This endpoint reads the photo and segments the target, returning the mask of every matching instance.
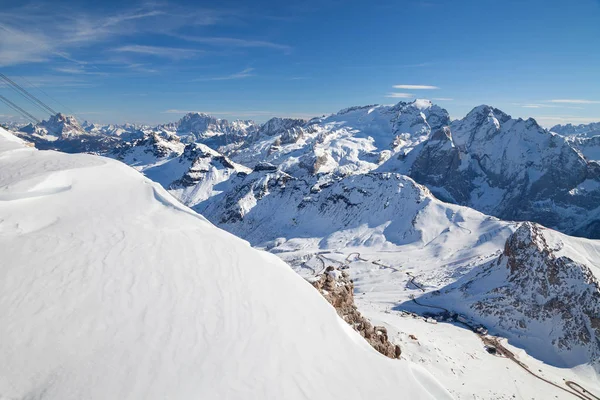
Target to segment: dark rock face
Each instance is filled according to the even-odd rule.
[[[353,297],[354,285],[347,272],[329,266],[312,284],[334,307],[338,313],[338,315],[354,328],[358,332],[380,353],[390,358],[400,358],[401,352],[400,346],[389,343],[386,327],[374,326],[364,317],[360,313],[355,306]]]
[[[212,168],[229,170],[232,175],[236,170],[236,166],[226,157],[202,145],[194,143],[190,143],[185,146],[184,150],[179,159],[179,163],[185,163],[190,165],[185,174],[179,179],[172,182],[169,189],[184,187],[191,187],[196,185],[200,182],[205,179],[207,173],[209,173]]]
[[[567,367],[590,362],[598,367],[600,356],[600,284],[589,267],[560,253],[565,244],[556,238],[557,233],[551,233],[539,225],[525,222],[507,240],[503,254],[496,260],[483,267],[476,275],[455,284],[454,288],[443,291],[447,294],[457,290],[470,313],[489,327],[523,344],[532,355],[559,366]],[[528,348],[532,341],[527,337],[537,337],[535,345]]]
[[[259,126],[252,121],[230,121],[223,119],[219,119],[203,113],[187,113],[176,125],[177,135],[181,137],[183,141],[188,143],[197,142],[205,144],[213,148],[217,149],[221,146],[225,146],[233,144],[241,144],[250,135],[256,132]]]
[[[254,171],[256,172],[263,171],[275,171],[277,170],[277,166],[267,162],[261,162],[263,163],[259,163],[254,167]]]
[[[280,134],[284,134],[288,130],[300,127],[306,124],[306,120],[301,119],[283,118],[277,118],[277,117],[269,120],[262,125],[258,131],[260,135],[272,136]]]

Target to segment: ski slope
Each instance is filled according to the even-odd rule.
[[[0,128],[0,248],[3,253],[0,274],[0,399],[366,399],[443,399],[451,397],[426,370],[407,361],[390,360],[380,355],[337,316],[335,310],[307,283],[274,255],[252,249],[247,243],[219,229],[172,198],[164,189],[118,161],[87,155],[72,155],[32,149]]]

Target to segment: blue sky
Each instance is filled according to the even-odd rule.
[[[517,117],[533,116],[545,126],[568,122],[583,123],[600,120],[600,0],[516,0],[312,1],[242,1],[156,2],[40,1],[28,3],[0,0],[0,70],[40,96],[55,108],[95,122],[139,122],[154,123],[178,120],[187,111],[204,111],[219,117],[265,120],[273,116],[307,117],[334,112],[351,105],[388,104],[415,98],[430,98],[459,119],[477,104],[491,104]],[[45,117],[4,86],[0,92],[39,117]],[[12,112],[0,105],[0,113],[5,120]]]

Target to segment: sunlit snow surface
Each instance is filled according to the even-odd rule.
[[[119,162],[87,155],[69,155],[31,150],[0,129],[0,339],[0,399],[12,399],[437,399],[448,398],[447,392],[422,368],[407,361],[389,360],[375,352],[362,338],[343,322],[314,289],[273,255],[251,249],[247,243],[217,228],[177,202],[164,189]]]

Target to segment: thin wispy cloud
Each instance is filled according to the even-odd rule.
[[[556,99],[554,100],[548,100],[547,102],[553,103],[572,104],[600,104],[600,101],[593,100],[575,99]]]
[[[523,108],[534,109],[552,108],[573,109],[585,109],[582,107],[576,107],[556,104],[540,103],[512,103],[512,105],[518,106]]]
[[[438,89],[440,88],[436,86],[426,85],[414,85],[402,84],[400,85],[395,85],[392,87],[396,89],[417,90],[433,90]]]
[[[81,75],[90,75],[103,76],[107,75],[107,73],[98,71],[90,71],[85,69],[81,67],[55,67],[54,71],[66,74]]]
[[[226,19],[232,12],[195,7],[189,7],[148,2],[140,7],[126,9],[110,14],[101,15],[84,12],[73,7],[45,4],[29,4],[0,10],[0,66],[46,62],[55,58],[61,58],[82,65],[87,62],[79,60],[71,54],[92,47],[127,37],[140,36],[149,33],[156,35],[168,35],[185,27],[193,27],[213,25]]]
[[[242,71],[232,74],[223,76],[211,77],[199,78],[192,80],[195,81],[222,81],[229,80],[242,79],[254,76],[256,75],[252,73],[254,70],[254,68],[247,68]]]
[[[439,98],[434,98],[431,100],[438,101],[452,101],[455,99],[451,98],[437,97]]]
[[[78,75],[63,75],[57,74],[55,75],[52,74],[48,75],[42,75],[34,76],[30,75],[24,76],[11,76],[18,83],[27,87],[34,87],[67,88],[65,87],[74,88],[87,88],[97,86],[97,85],[86,80],[84,76]],[[4,85],[0,84],[0,88]]]
[[[143,45],[126,45],[112,50],[117,52],[134,53],[144,55],[174,59],[182,59],[195,57],[204,52],[201,50],[170,47],[149,46]]]
[[[50,56],[57,55],[50,42],[42,35],[34,33],[26,33],[12,28],[0,23],[0,66],[14,65],[25,63],[35,63],[44,62],[48,60]]]
[[[388,98],[404,98],[402,99],[410,98],[414,97],[414,95],[409,93],[389,93],[385,96]]]
[[[262,40],[252,40],[227,37],[202,37],[183,35],[177,35],[173,36],[182,40],[213,46],[220,47],[256,48],[266,48],[284,51],[285,52],[289,52],[292,50],[291,46]]]

